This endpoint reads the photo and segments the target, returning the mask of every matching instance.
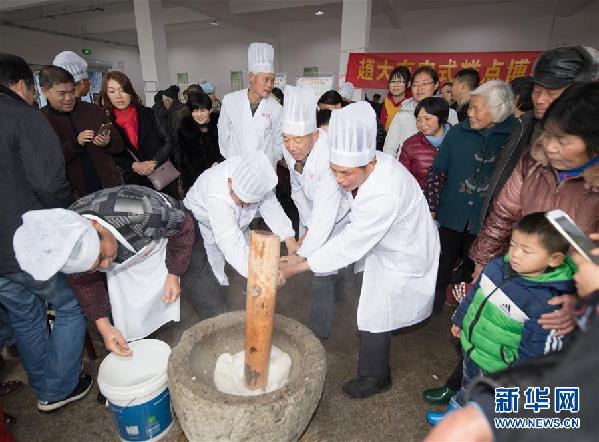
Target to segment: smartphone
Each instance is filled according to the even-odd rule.
[[[562,236],[584,257],[598,265],[599,265],[599,256],[593,256],[590,251],[597,247],[591,239],[583,232],[580,229],[566,213],[559,209],[547,212],[545,216]]]
[[[96,134],[96,135],[101,136],[106,136],[110,135],[111,130],[112,126],[112,123],[108,122],[110,123],[106,123],[102,124]]]

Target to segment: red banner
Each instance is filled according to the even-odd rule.
[[[473,68],[479,71],[482,82],[499,79],[509,81],[521,76],[530,75],[534,62],[542,51],[516,51],[512,52],[478,52],[448,53],[350,53],[345,81],[350,82],[357,88],[387,89],[389,75],[396,66],[407,66],[411,72],[421,66],[430,66],[436,69],[441,83],[451,81],[456,72],[464,68]]]

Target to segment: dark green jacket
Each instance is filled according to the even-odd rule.
[[[480,214],[482,203],[489,186],[489,181],[494,169],[496,160],[500,153],[503,146],[518,122],[514,117],[510,116],[504,121],[484,130],[477,130],[470,128],[469,118],[450,129],[441,145],[433,163],[432,167],[447,177],[441,193],[439,205],[437,211],[437,218],[441,226],[457,231],[462,232],[469,226],[468,233],[477,234],[480,229]]]

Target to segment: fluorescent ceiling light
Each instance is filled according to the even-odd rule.
[[[218,26],[219,25],[218,21],[215,20],[209,23],[214,26]]]
[[[320,10],[319,10],[315,12],[314,15],[319,16],[321,16],[325,14],[324,11]]]

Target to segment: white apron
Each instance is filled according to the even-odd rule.
[[[180,298],[169,304],[165,304],[161,299],[164,293],[164,284],[168,273],[165,262],[168,239],[164,238],[158,241],[153,241],[137,252],[125,238],[112,226],[100,218],[87,214],[83,217],[96,220],[111,232],[120,244],[135,254],[124,262],[119,264],[113,263],[105,272],[107,277],[108,291],[114,324],[127,341],[131,341],[144,338],[156,330],[167,322],[180,320]]]

